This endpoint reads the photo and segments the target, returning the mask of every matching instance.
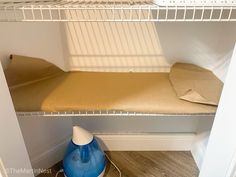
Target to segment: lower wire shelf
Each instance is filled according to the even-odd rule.
[[[52,117],[95,117],[110,116],[119,117],[123,116],[125,117],[130,116],[128,117],[140,116],[144,116],[151,117],[160,116],[165,117],[165,116],[169,117],[173,116],[177,117],[186,116],[198,116],[211,117],[215,115],[215,113],[153,113],[135,112],[120,111],[114,110],[108,110],[104,111],[103,110],[99,111],[75,111],[57,112],[16,112],[17,116],[33,116]]]

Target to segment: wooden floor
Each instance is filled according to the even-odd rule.
[[[112,160],[120,169],[122,173],[122,177],[197,177],[199,172],[197,167],[190,152],[162,152],[158,151],[152,152],[141,152],[133,151],[131,152],[107,152],[108,155]],[[105,175],[105,177],[119,177],[119,174],[115,168],[109,163],[108,163]],[[50,174],[41,174],[36,177],[55,177],[56,172],[62,167],[62,163],[60,162],[52,167]],[[57,176],[60,177],[64,177],[62,173]]]

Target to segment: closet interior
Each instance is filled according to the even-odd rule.
[[[208,138],[220,98],[221,92],[236,40],[236,1],[206,0],[202,1],[186,0],[165,1],[161,0],[131,0],[110,1],[96,0],[29,0],[25,1],[9,0],[0,2],[0,33],[1,41],[0,56],[7,83],[31,162],[34,168],[47,168],[61,160],[66,143],[71,135],[71,126],[78,124],[102,137],[107,135],[116,136],[162,136],[157,141],[164,144],[145,146],[143,150],[191,150],[199,169],[203,160]],[[132,146],[128,148],[115,146],[113,141],[106,138],[105,144],[109,150],[132,150]]]

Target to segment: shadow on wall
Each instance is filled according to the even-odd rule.
[[[223,24],[221,23],[208,23],[194,22],[192,23],[180,22],[178,23],[156,23],[159,25],[156,25],[159,36],[159,38],[162,48],[164,54],[170,64],[174,63],[178,61],[196,64],[200,66],[211,70],[223,81],[225,77],[232,54],[236,38],[236,25],[232,23]]]
[[[78,22],[63,23],[63,36],[65,52],[67,60],[67,66],[69,70],[110,71],[130,71],[159,72],[168,72],[170,65],[176,62],[184,62],[196,64],[205,68],[212,70],[222,81],[226,72],[230,58],[236,37],[234,32],[235,26],[231,23],[227,24],[217,23],[201,23],[196,22],[192,23],[181,22],[177,23],[163,22],[158,23],[152,22],[84,22],[76,23]],[[95,14],[89,12],[71,11],[66,13],[67,17],[77,16],[77,18],[85,19],[85,17],[90,17]],[[128,16],[129,13],[124,12],[123,16]],[[109,16],[110,14],[99,14]],[[98,13],[96,18],[100,18]],[[224,69],[221,67],[223,62]]]
[[[169,64],[166,60],[163,54],[162,48],[160,45],[155,23],[151,22],[104,22],[84,22],[76,23],[70,22],[62,24],[65,33],[63,37],[66,50],[66,58],[69,58],[67,65],[69,70],[110,71],[140,71],[151,72],[156,71],[161,72],[165,72],[169,70]],[[69,12],[65,15],[71,16],[76,15],[79,17],[81,15],[91,15],[89,14],[81,14],[78,12]]]

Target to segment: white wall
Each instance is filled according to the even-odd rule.
[[[32,173],[19,172],[18,174],[16,171],[23,170],[31,170],[31,166],[28,155],[20,129],[11,99],[7,85],[1,65],[0,66],[0,102],[0,118],[1,122],[0,125],[0,135],[1,139],[0,144],[0,160],[4,165],[8,173],[8,177],[33,177]]]
[[[47,117],[49,118],[41,117],[18,117],[19,122],[25,142],[29,155],[33,168],[48,168],[54,165],[54,164],[62,159],[64,154],[67,143],[71,136],[72,130],[72,122],[70,118],[63,118]]]
[[[6,59],[8,59],[10,54],[15,54],[43,58],[57,65],[62,68],[64,68],[64,60],[63,49],[61,41],[61,37],[59,23],[39,23],[41,22],[33,23],[13,23],[1,22],[0,25],[0,58],[5,68],[6,64]]]
[[[67,50],[67,67],[74,70],[95,71],[143,71],[147,72],[158,71],[168,71],[169,65],[166,61],[159,43],[158,35],[154,23],[141,23],[137,22],[131,23],[122,22],[112,23],[85,23],[70,23],[62,24],[62,28],[65,32],[63,36],[64,46]]]
[[[158,23],[156,24],[160,42],[164,53],[167,59],[169,64],[176,62],[184,62],[193,63],[212,70],[221,80],[225,80],[224,79],[232,53],[234,45],[236,38],[236,23],[226,23],[212,22],[208,23],[196,22],[185,23],[184,21],[180,23]]]
[[[77,118],[73,119],[73,125],[79,125],[85,128],[94,133],[99,134],[109,133],[110,134],[120,134],[151,133],[189,133],[196,132],[198,128],[198,124],[199,120],[204,118],[207,119],[212,119],[211,117],[197,116],[181,116],[183,117],[165,116],[152,117],[144,116],[122,116],[118,117],[93,117],[85,118],[87,117]]]
[[[223,80],[225,80],[228,70],[229,65],[231,60],[234,48],[234,46],[236,39],[236,32],[235,34],[236,28],[236,24],[234,23],[223,23],[223,27],[220,35],[220,39],[219,44],[220,42],[219,51],[226,51],[225,54],[219,55],[220,60],[213,65],[213,67],[215,74],[221,78]]]
[[[203,160],[205,155],[206,150],[208,143],[209,136],[212,126],[214,119],[213,117],[211,118],[208,117],[207,119],[204,117],[202,117],[199,121],[197,126],[196,135],[194,139],[194,140],[191,151],[194,159],[199,169],[201,169]]]
[[[70,23],[62,24],[62,29],[64,29],[63,42],[65,50],[65,54],[67,59],[67,67],[73,70],[117,71],[143,71],[147,72],[160,71],[164,72],[169,71],[169,67],[176,62],[188,62],[200,65],[201,66],[213,70],[220,79],[224,80],[225,75],[232,52],[234,43],[236,36],[235,32],[236,28],[236,23],[226,23],[212,22],[208,23],[196,22],[181,22],[172,23],[168,22],[158,23],[147,22],[127,23],[125,22],[121,23]]]
[[[65,68],[64,61],[63,49],[61,41],[60,25],[57,23],[0,23],[0,59],[5,66],[7,65],[8,58],[10,54],[14,54],[38,57],[43,58],[57,65],[62,68]],[[58,147],[61,152],[57,152],[49,153],[48,160],[47,158],[43,164],[39,162],[39,156],[53,149],[64,140],[69,138],[68,137],[71,133],[71,127],[72,123],[71,119],[61,120],[63,119],[53,120],[45,120],[38,118],[29,118],[25,118],[19,119],[19,121],[22,132],[32,164],[34,168],[47,168],[54,164],[57,161],[61,159],[64,152],[64,147]]]
[[[236,143],[235,136],[236,132],[235,125],[236,127],[235,110],[236,86],[235,82],[236,70],[236,47],[235,47],[233,56],[230,65],[226,79],[225,84],[220,101],[219,106],[212,129],[209,140],[205,158],[204,159],[202,169],[200,173],[200,177],[226,177],[230,176],[231,171],[230,166],[236,164],[230,164],[234,161],[234,157],[236,150]]]

